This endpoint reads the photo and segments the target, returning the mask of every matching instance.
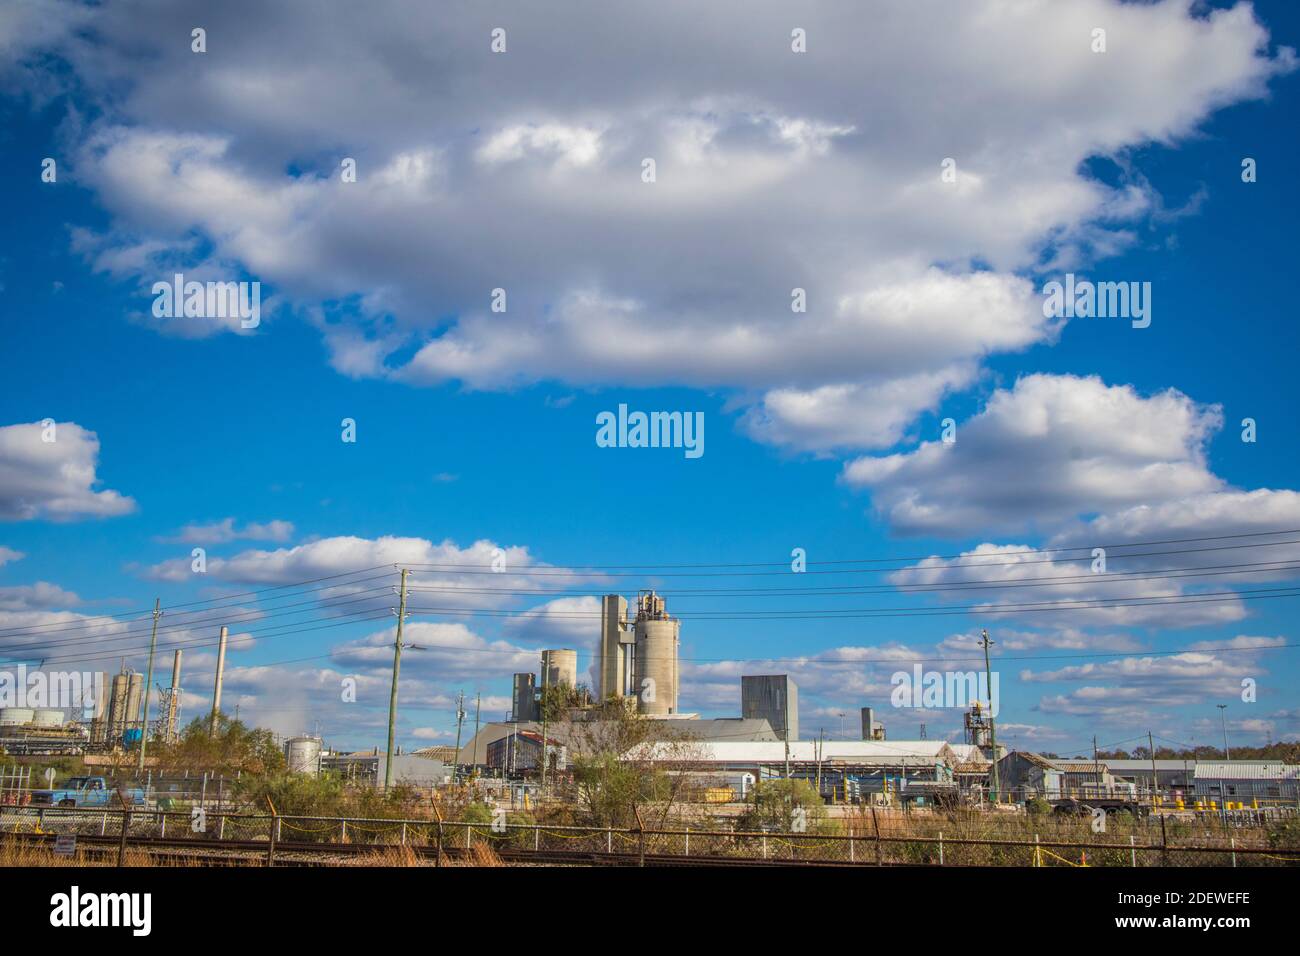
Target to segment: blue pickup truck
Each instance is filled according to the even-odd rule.
[[[50,790],[37,790],[32,792],[30,804],[34,806],[50,806],[88,808],[110,808],[121,807],[117,797],[118,789],[110,787],[104,777],[94,776],[80,776],[69,779],[63,787]],[[134,806],[144,806],[146,802],[145,790],[138,788],[127,788],[122,791],[128,803]]]

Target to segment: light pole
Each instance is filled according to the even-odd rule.
[[[1221,722],[1223,730],[1224,744],[1225,760],[1231,760],[1230,756],[1226,726],[1226,704],[1220,704],[1216,706],[1220,709],[1221,717]]]

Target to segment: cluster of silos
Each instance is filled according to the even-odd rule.
[[[101,718],[99,729],[92,721],[92,738],[100,742],[114,743],[124,740],[138,740],[141,735],[141,708],[144,691],[144,674],[130,671],[124,669],[106,682],[110,690],[106,712]],[[97,711],[100,705],[96,703]],[[99,734],[94,733],[98,728]]]
[[[597,672],[600,680],[599,695],[602,699],[636,697],[638,714],[663,716],[678,713],[680,621],[667,615],[665,600],[653,591],[641,591],[638,596],[635,620],[629,624],[627,617],[627,601],[620,595],[606,595],[602,600],[601,633],[598,649]]]
[[[38,708],[6,707],[0,709],[0,728],[16,728],[23,727],[43,729],[60,728],[65,724],[65,715],[63,710],[51,708]]]

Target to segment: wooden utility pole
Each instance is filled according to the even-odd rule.
[[[1097,742],[1095,734],[1092,739],[1094,754],[1094,775],[1097,792],[1096,796],[1100,796],[1100,787],[1101,777],[1098,757]]]
[[[395,731],[395,724],[402,645],[403,624],[405,613],[408,569],[402,568],[400,572],[400,591],[394,651],[394,658],[388,722],[387,754],[386,758],[384,786],[386,793],[392,786]]]
[[[149,697],[152,687],[152,680],[158,622],[162,614],[160,607],[160,598],[156,598],[155,607],[152,615],[153,619],[149,654],[147,668],[147,674],[143,689],[141,729],[137,770],[137,777],[143,776],[148,732],[149,704]]]
[[[1156,807],[1158,796],[1158,780],[1154,747],[1152,734],[1149,730],[1148,734],[1151,764],[1152,770],[1152,804]]]

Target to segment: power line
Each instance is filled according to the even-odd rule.
[[[1279,530],[1142,541],[1110,544],[1094,544],[1060,548],[1030,548],[1001,552],[999,554],[1043,554],[1087,550],[1098,547],[1108,550],[1122,548],[1207,541],[1228,540],[1275,535],[1300,534],[1300,528]],[[567,565],[572,570],[604,569],[609,570],[651,570],[680,568],[693,569],[718,568],[756,568],[771,567],[788,568],[789,561],[759,563],[669,564],[651,565]],[[969,552],[947,555],[927,555],[908,557],[843,559],[806,562],[809,566],[876,563],[904,561],[911,562],[935,559],[944,560],[969,556]],[[414,564],[410,567],[482,568],[482,565],[425,565]]]
[[[302,589],[301,593],[316,593],[347,587],[388,576],[384,574],[326,586],[321,588],[305,588],[304,585],[317,582],[308,581],[240,594],[228,595],[202,602],[190,602],[166,606],[168,611],[197,604],[231,600],[235,598],[291,588]],[[60,629],[104,626],[91,623],[99,620],[120,621],[126,618],[133,618],[129,623],[146,619],[133,614],[79,616],[76,622],[52,622],[28,625],[24,627],[0,629],[0,638],[13,631],[26,631],[42,628]],[[203,608],[199,610],[176,613],[174,617],[187,617],[199,614],[208,614],[228,608],[239,607],[244,602],[234,601],[228,605]],[[282,597],[293,597],[299,595],[287,594]],[[366,572],[348,572],[349,575]],[[330,576],[335,579],[344,575]]]
[[[416,564],[410,568],[443,571],[452,571],[458,574],[497,574],[508,573],[513,576],[554,577],[578,577],[574,569],[554,567],[538,568],[512,568],[507,573],[482,565]],[[793,574],[786,563],[781,571],[672,572],[647,575],[643,572],[598,571],[586,577],[752,577]],[[1285,541],[1261,542],[1200,548],[1176,549],[1108,555],[1109,558],[1127,558],[1200,553],[1215,551],[1251,548],[1278,547],[1300,543],[1300,538]],[[935,569],[948,569],[962,567],[1018,567],[1035,564],[1093,560],[1091,553],[1071,558],[1000,562],[970,562],[945,564]],[[891,568],[852,568],[840,570],[812,570],[797,573],[812,575],[833,575],[925,570],[913,564]],[[919,558],[863,559],[851,563],[867,563],[871,561],[922,561],[949,558],[932,555]],[[1030,549],[1020,552],[1005,552],[1001,553],[1055,553]],[[1129,547],[1146,546],[1140,543],[1110,547]],[[1085,550],[1086,545],[1075,548],[1059,550]],[[969,554],[950,557],[967,557]]]

